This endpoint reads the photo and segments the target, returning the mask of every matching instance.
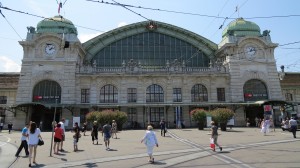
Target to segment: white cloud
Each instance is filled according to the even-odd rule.
[[[97,32],[99,33],[89,34],[84,34],[78,35],[78,37],[81,42],[82,43],[83,43],[99,35],[103,33],[104,32]]]
[[[127,23],[125,22],[120,22],[118,25],[118,27],[121,27],[127,25]]]
[[[0,56],[0,72],[20,72],[21,68],[21,66],[17,63],[5,56]]]

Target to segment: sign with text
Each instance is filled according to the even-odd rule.
[[[267,115],[271,115],[272,113],[272,105],[264,105],[264,114]]]

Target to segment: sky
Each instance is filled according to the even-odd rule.
[[[64,17],[72,21],[77,28],[80,41],[84,42],[94,37],[103,33],[125,25],[147,20],[153,20],[163,22],[177,26],[193,32],[212,41],[218,45],[222,39],[222,32],[230,22],[237,18],[243,17],[244,19],[255,23],[260,27],[261,31],[266,30],[270,30],[272,42],[279,45],[275,50],[275,57],[278,71],[280,71],[280,66],[284,64],[286,72],[300,72],[300,13],[299,8],[300,4],[300,0],[204,0],[106,0],[102,1],[90,0],[0,0],[1,7],[7,7],[16,11],[0,8],[2,15],[0,15],[0,72],[20,72],[23,55],[23,49],[19,42],[26,39],[27,29],[28,26],[36,27],[39,21],[58,15],[58,2],[62,2],[63,6],[59,13]],[[119,5],[111,5],[108,3],[119,3],[143,8],[126,7],[127,9]]]

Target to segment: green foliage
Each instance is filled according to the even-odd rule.
[[[190,115],[191,115],[193,120],[199,123],[204,123],[206,121],[206,117],[207,111],[203,109],[199,108],[195,109],[191,111],[190,110]]]
[[[234,112],[230,109],[224,108],[218,108],[214,109],[212,112],[211,110],[211,114],[213,118],[213,120],[214,120],[219,123],[227,123],[228,120],[234,116]]]
[[[104,125],[107,123],[111,123],[113,119],[114,120],[116,121],[119,128],[121,128],[123,124],[127,121],[127,114],[125,112],[117,111],[107,110],[106,110],[99,112],[100,111],[96,111],[88,113],[86,116],[87,121],[90,122],[97,121],[99,124]]]

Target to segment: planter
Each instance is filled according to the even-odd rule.
[[[222,131],[226,131],[227,129],[226,130],[227,124],[228,123],[220,123],[221,132]]]
[[[198,123],[198,130],[204,130],[204,123]]]

